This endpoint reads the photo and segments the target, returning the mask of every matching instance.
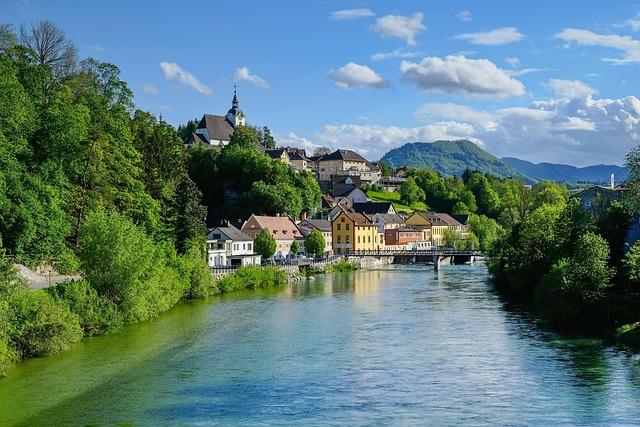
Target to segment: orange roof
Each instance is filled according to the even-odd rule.
[[[268,228],[272,233],[276,240],[286,240],[293,239],[297,237],[302,237],[302,233],[294,222],[289,217],[283,216],[278,217],[274,216],[262,216],[254,215],[254,216],[263,229]]]

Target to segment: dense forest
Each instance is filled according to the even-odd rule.
[[[206,208],[202,204],[203,196],[194,180],[206,191],[205,201],[214,200],[206,179],[233,176],[242,177],[241,171],[247,159],[253,159],[262,175],[261,185],[236,184],[239,197],[262,201],[269,196],[277,203],[290,186],[303,185],[308,176],[294,176],[251,148],[251,132],[233,134],[235,142],[227,151],[187,154],[175,128],[147,112],[135,109],[131,91],[115,65],[89,58],[78,61],[75,45],[53,23],[42,21],[15,31],[9,25],[0,26],[0,215],[0,377],[15,360],[61,352],[83,336],[112,332],[122,325],[153,318],[182,300],[247,286],[260,286],[284,282],[284,272],[267,269],[238,272],[240,278],[232,276],[215,283],[203,256]],[[48,267],[62,273],[82,272],[84,279],[39,291],[31,291],[12,266],[17,262],[33,268]],[[288,212],[297,215],[301,209],[313,210],[319,196],[301,194]],[[213,170],[198,170],[198,162],[203,162],[211,158]],[[223,162],[235,168],[225,172]]]

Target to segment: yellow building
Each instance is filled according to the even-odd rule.
[[[444,235],[449,226],[438,214],[425,212],[414,212],[406,221],[406,225],[413,226],[420,228],[428,228],[430,231],[431,240],[434,245],[444,245]]]
[[[378,227],[363,214],[342,211],[336,216],[332,222],[332,234],[334,253],[339,254],[350,253],[356,251],[384,249],[384,240],[379,237]]]

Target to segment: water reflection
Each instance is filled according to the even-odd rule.
[[[413,424],[447,425],[468,424],[500,425],[633,424],[640,414],[640,361],[638,356],[610,347],[601,341],[562,337],[542,327],[528,311],[505,306],[487,283],[486,269],[475,266],[445,267],[437,273],[427,266],[389,267],[373,270],[322,276],[284,288],[236,294],[178,307],[156,321],[138,325],[113,336],[88,340],[62,356],[26,362],[0,383],[0,424],[34,425],[101,424],[172,425],[176,424],[229,425],[310,425],[329,424],[368,425]]]

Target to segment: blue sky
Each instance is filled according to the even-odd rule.
[[[136,106],[160,115],[175,126],[205,113],[224,114],[229,107],[233,83],[237,82],[241,107],[252,125],[269,125],[281,144],[302,146],[311,150],[317,145],[355,149],[374,161],[385,152],[406,142],[467,138],[497,155],[580,165],[599,163],[622,163],[625,154],[640,142],[640,102],[637,98],[640,57],[640,3],[629,1],[399,1],[278,1],[208,2],[184,0],[180,2],[0,0],[3,21],[18,26],[44,18],[58,24],[78,46],[82,57],[90,56],[118,65],[135,94]]]

